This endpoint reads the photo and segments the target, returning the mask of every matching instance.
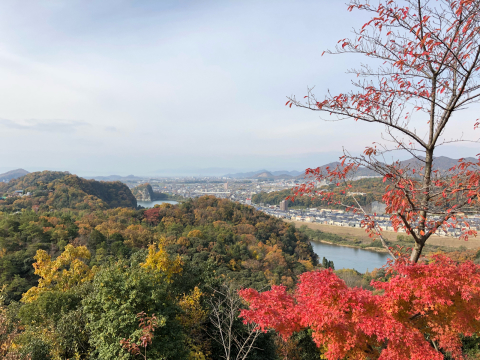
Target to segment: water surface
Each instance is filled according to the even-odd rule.
[[[137,205],[141,206],[145,208],[153,208],[155,205],[160,204],[167,203],[172,204],[174,205],[179,203],[176,201],[161,200],[157,201],[141,201],[137,200]]]
[[[345,268],[354,269],[362,273],[381,267],[386,264],[387,260],[390,256],[389,254],[354,248],[346,247],[311,241],[314,252],[319,256],[319,262],[321,262],[323,257],[334,262],[335,269],[340,269]]]

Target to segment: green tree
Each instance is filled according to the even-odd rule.
[[[41,293],[35,300],[22,306],[18,311],[18,315],[25,329],[20,338],[20,344],[23,352],[31,355],[32,360],[57,359],[85,359],[89,357],[91,351],[88,332],[85,327],[86,319],[81,304],[82,299],[91,288],[91,284],[86,284],[64,292],[60,291],[50,291]]]
[[[96,274],[93,283],[93,291],[84,299],[83,304],[88,321],[87,328],[90,332],[90,343],[95,349],[93,355],[97,358],[104,360],[131,359],[132,355],[122,348],[120,341],[126,337],[138,342],[139,335],[137,314],[143,311],[150,314],[155,314],[163,326],[159,327],[155,332],[155,338],[149,349],[149,358],[156,359],[186,359],[186,347],[184,343],[185,338],[181,326],[176,319],[179,309],[174,303],[169,284],[161,279],[158,275],[141,267],[137,264],[130,265],[125,262],[119,262],[103,269]]]

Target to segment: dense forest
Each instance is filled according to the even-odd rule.
[[[87,180],[67,172],[58,172],[44,171],[42,172],[35,172],[13,180],[7,183],[0,183],[0,194],[3,194],[3,199],[0,199],[0,211],[28,209],[33,207],[44,210],[49,210],[54,209],[58,210],[66,208],[83,210],[90,209],[90,210],[123,207],[136,208],[136,200],[127,186],[119,181],[113,182],[101,182],[93,180]],[[22,191],[22,196],[14,196],[15,191]],[[25,195],[30,192],[29,196]]]
[[[237,296],[235,288],[252,287],[260,290],[281,283],[292,287],[300,274],[320,266],[306,235],[291,225],[257,211],[250,207],[212,197],[203,197],[174,206],[167,204],[146,210],[130,208],[79,209],[77,201],[74,208],[48,209],[43,205],[34,211],[27,203],[21,212],[14,206],[4,206],[0,219],[0,357],[16,359],[135,359],[135,345],[146,330],[139,325],[138,313],[156,320],[155,341],[148,345],[148,359],[217,359],[224,355],[225,347],[217,341],[222,330],[212,319],[212,313],[224,307],[217,303]],[[318,358],[320,352],[306,334],[300,333],[287,344],[272,334],[255,334],[255,346],[249,354],[249,359],[276,359],[284,352],[303,354],[301,358]],[[47,190],[58,179],[63,184],[72,184],[69,174],[43,174]],[[252,331],[236,317],[232,324],[236,334],[247,339]],[[8,191],[17,188],[32,190],[31,179],[21,179],[16,183],[9,184]],[[235,345],[231,345],[232,355],[240,350]]]
[[[344,209],[345,206],[330,203],[339,201],[348,206],[355,206],[355,201],[351,195],[354,194],[356,199],[361,206],[368,207],[374,201],[381,201],[385,189],[385,185],[380,178],[366,178],[351,182],[350,193],[342,193],[343,187],[341,191],[334,183],[324,187],[318,190],[324,190],[328,192],[334,191],[336,195],[328,201],[323,200],[319,197],[300,196],[295,198],[293,202],[289,200],[288,205],[292,207],[296,206],[309,208],[314,207],[318,207],[340,209]],[[293,195],[292,190],[286,189],[287,190],[276,191],[268,193],[264,192],[253,195],[252,200],[255,204],[263,203],[273,205],[277,205],[288,197]]]

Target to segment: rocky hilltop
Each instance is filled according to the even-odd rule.
[[[136,200],[143,201],[153,201],[154,195],[154,193],[152,187],[148,183],[137,186],[133,190],[132,188],[132,193],[136,199]]]
[[[132,191],[132,192],[137,201],[149,201],[166,200],[170,199],[169,195],[164,193],[158,192],[154,192],[153,189],[150,184],[146,183],[135,187]]]

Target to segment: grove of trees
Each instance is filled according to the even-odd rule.
[[[230,309],[230,329],[239,339],[248,338],[250,329],[238,318],[243,303],[235,292],[242,287],[265,289],[274,284],[285,284],[292,288],[300,274],[320,266],[307,237],[293,226],[243,205],[210,197],[204,197],[173,206],[166,204],[145,211],[125,208],[87,210],[67,209],[48,211],[26,209],[0,213],[0,286],[1,291],[0,322],[0,343],[6,357],[36,359],[132,359],[138,356],[131,344],[141,344],[146,333],[139,325],[138,314],[143,313],[145,317],[155,316],[156,325],[151,342],[144,343],[148,358],[185,359],[217,359],[225,355],[225,345],[217,341],[221,329],[211,316],[214,312],[224,320],[224,307],[215,308],[215,304],[223,304],[225,295],[237,297],[234,308]],[[248,359],[276,359],[281,351],[285,352],[283,343],[273,334],[258,333],[248,352]],[[310,339],[296,335],[291,341],[304,356],[318,356],[320,352]],[[227,351],[232,360],[242,351],[233,342]],[[227,295],[224,288],[233,289]]]

